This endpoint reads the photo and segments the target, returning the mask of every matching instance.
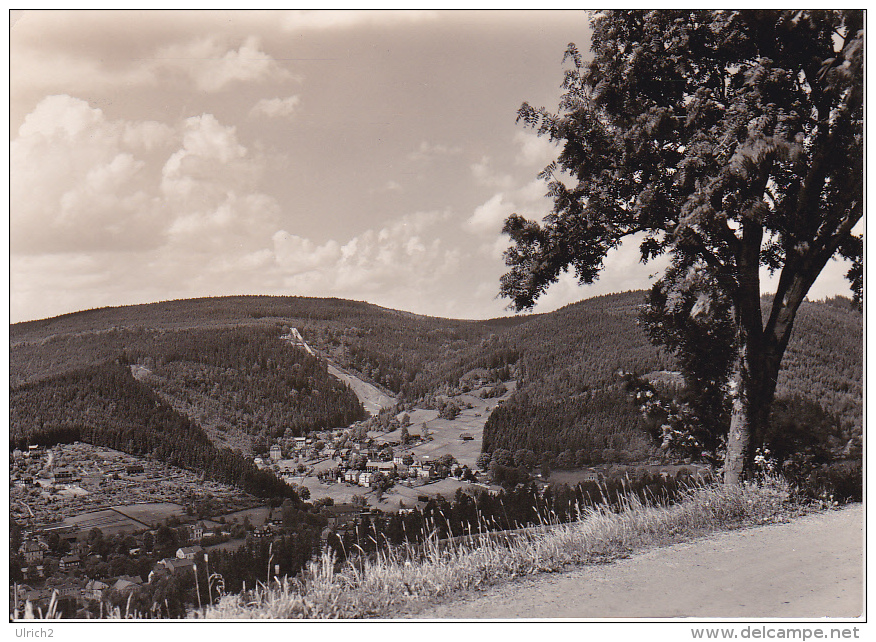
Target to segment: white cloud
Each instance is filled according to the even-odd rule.
[[[158,70],[180,73],[189,78],[194,82],[197,89],[208,92],[216,92],[235,82],[280,81],[295,78],[269,55],[261,50],[258,38],[250,36],[236,49],[227,49],[212,37],[208,37],[182,44],[169,45],[159,50],[153,63]]]
[[[39,92],[43,95],[47,92],[71,92],[88,93],[106,88],[154,85],[157,81],[156,70],[153,66],[139,62],[117,68],[108,66],[103,60],[42,50],[36,47],[15,49],[13,60],[10,64],[10,94],[14,99],[17,95],[30,91]]]
[[[402,24],[407,24],[431,20],[437,17],[438,13],[434,11],[396,10],[354,10],[340,11],[299,10],[285,12],[283,26],[289,31],[344,29],[366,25],[384,26]]]
[[[493,171],[491,159],[487,156],[483,156],[479,161],[470,165],[472,175],[479,184],[497,189],[508,190],[514,186],[514,180],[510,175],[504,174],[499,174]]]
[[[102,112],[71,96],[54,96],[44,99],[25,120],[12,144],[10,240],[12,255],[66,254],[87,252],[107,254],[122,250],[150,253],[152,265],[184,267],[179,273],[225,265],[251,265],[271,243],[271,237],[280,227],[280,209],[276,200],[259,189],[264,162],[238,141],[235,128],[224,125],[210,114],[188,118],[177,129],[149,121],[109,121]]]
[[[292,274],[329,269],[341,259],[341,249],[337,241],[331,240],[322,245],[318,246],[311,240],[280,230],[273,235],[274,253],[275,259],[284,271]]]
[[[420,144],[416,149],[408,154],[409,159],[415,161],[425,161],[430,160],[436,157],[454,155],[461,153],[462,149],[458,147],[451,147],[441,144],[434,144],[424,140]]]
[[[524,131],[516,131],[514,138],[514,142],[520,145],[520,150],[514,161],[519,165],[534,166],[539,168],[543,168],[556,159],[561,151],[558,145],[545,136],[539,136],[533,133]]]
[[[61,252],[78,250],[133,249],[156,246],[161,240],[162,214],[155,208],[150,186],[152,179],[143,154],[148,150],[164,148],[170,143],[169,130],[157,123],[145,122],[136,124],[107,120],[100,109],[91,108],[86,102],[64,95],[46,97],[26,118],[10,147],[10,214],[11,248],[13,253]]]
[[[497,193],[484,203],[476,208],[473,214],[467,221],[469,227],[479,233],[484,234],[498,234],[500,231],[505,219],[514,212],[515,207],[514,203],[506,201],[504,193]]]
[[[460,255],[458,250],[446,247],[439,237],[440,228],[448,221],[448,214],[443,212],[421,212],[401,217],[381,229],[370,229],[350,239],[342,245],[332,239],[320,245],[309,239],[282,231],[273,236],[276,267],[274,275],[282,289],[296,294],[367,299],[387,306],[393,301],[400,307],[407,296],[426,302],[431,292],[459,267]]]
[[[299,95],[295,95],[284,98],[261,99],[249,112],[251,117],[260,115],[264,115],[271,118],[278,118],[292,115],[301,101]]]

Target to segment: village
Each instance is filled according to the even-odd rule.
[[[102,601],[109,592],[115,596],[181,573],[191,575],[199,562],[207,564],[213,550],[231,551],[275,540],[284,533],[283,509],[234,488],[150,458],[139,458],[114,450],[77,442],[45,448],[34,446],[10,453],[11,515],[20,528],[16,547],[19,578],[16,603],[46,604],[54,595],[86,608]],[[480,451],[484,425],[491,410],[514,392],[514,382],[497,382],[481,369],[467,374],[456,389],[425,407],[398,408],[381,399],[383,406],[374,405],[371,418],[347,427],[322,430],[265,444],[252,460],[258,468],[270,470],[294,489],[307,508],[325,520],[317,548],[323,549],[332,535],[343,537],[367,519],[421,509],[434,497],[453,498],[457,492],[498,494],[502,487],[496,484]],[[553,473],[551,483],[600,482],[617,474],[638,475],[648,472],[665,477],[698,473],[683,467],[651,466],[634,469],[600,466]],[[531,481],[543,493],[549,482],[536,472]]]
[[[106,591],[122,592],[176,573],[189,572],[199,559],[206,559],[212,549],[233,550],[260,541],[268,541],[282,533],[282,510],[238,490],[150,458],[138,458],[115,450],[78,443],[15,450],[10,457],[11,515],[20,528],[16,547],[21,581],[16,595],[20,603],[46,604],[52,595],[85,604],[101,600]],[[321,431],[275,443],[253,461],[259,468],[271,470],[293,488],[327,523],[319,544],[323,547],[329,535],[353,529],[364,517],[412,510],[440,493],[450,497],[458,488],[469,487],[499,491],[475,465],[488,408],[496,403],[471,394],[469,401],[461,400],[449,419],[433,409],[414,409],[391,416],[383,427],[375,418],[344,428]]]

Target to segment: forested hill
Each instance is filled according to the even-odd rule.
[[[295,297],[239,296],[101,309],[10,326],[10,371],[14,417],[26,423],[27,412],[15,413],[22,388],[31,391],[48,381],[55,391],[60,377],[102,364],[125,364],[141,385],[158,394],[162,402],[208,431],[215,443],[235,433],[272,438],[288,432],[298,434],[320,426],[342,425],[361,412],[348,392],[325,373],[325,365],[278,339],[288,325],[299,328],[307,342],[325,356],[411,402],[458,389],[462,376],[474,369],[486,369],[499,378],[517,378],[519,393],[487,423],[484,447],[560,452],[600,452],[596,457],[614,457],[623,451],[638,458],[654,447],[643,429],[639,411],[625,400],[615,374],[618,369],[644,374],[674,369],[674,360],[651,345],[635,321],[645,293],[630,292],[587,299],[552,313],[479,321],[442,319],[395,311],[362,302]],[[817,405],[840,430],[860,432],[862,417],[862,316],[844,297],[832,301],[803,304],[779,382],[779,397],[799,397]],[[14,425],[13,434],[28,434]]]
[[[652,346],[637,322],[639,306],[643,304],[644,292],[628,292],[585,300],[540,317],[509,331],[509,346],[520,353],[518,392],[510,401],[491,415],[484,432],[484,450],[523,449],[563,456],[564,463],[587,464],[621,460],[637,460],[655,453],[655,444],[647,435],[639,408],[629,401],[616,374],[619,369],[641,375],[675,369],[673,357]],[[780,408],[787,411],[784,422],[812,424],[817,430],[828,431],[836,442],[861,441],[863,410],[863,335],[862,314],[844,297],[822,302],[806,302],[800,309],[776,390]]]

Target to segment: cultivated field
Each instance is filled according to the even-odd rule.
[[[233,512],[224,515],[226,523],[237,522],[242,523],[245,517],[249,517],[250,523],[254,526],[260,526],[266,523],[270,513],[269,508],[264,506]]]
[[[149,525],[154,528],[165,522],[169,518],[173,516],[182,516],[184,512],[184,508],[178,504],[167,502],[159,503],[142,503],[113,507],[114,510],[132,519]]]
[[[122,533],[131,533],[147,529],[149,525],[132,519],[113,509],[105,509],[65,518],[63,523],[69,525],[75,525],[83,532],[87,532],[94,528],[98,528],[106,535],[116,535]]]

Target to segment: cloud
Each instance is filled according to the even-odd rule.
[[[287,274],[296,274],[319,270],[331,269],[341,258],[341,249],[337,241],[331,240],[319,246],[309,239],[305,238],[280,230],[273,235],[274,254],[276,262]]]
[[[138,22],[130,20],[133,12],[38,12],[27,13],[10,35],[14,54],[10,68],[10,89],[13,100],[31,98],[49,93],[74,92],[83,95],[159,86],[167,90],[175,81],[197,91],[213,93],[243,82],[282,82],[302,79],[290,72],[269,54],[262,50],[259,38],[240,32],[251,22],[271,22],[270,14],[249,14],[243,11],[231,24],[216,24],[210,30],[211,15],[202,11],[199,16],[153,12]],[[179,29],[181,19],[192,23],[188,32]],[[256,24],[267,34],[271,30]],[[192,32],[205,34],[192,37]]]
[[[172,129],[151,121],[136,123],[106,120],[101,110],[92,108],[84,101],[64,95],[46,97],[26,118],[10,147],[10,245],[13,253],[31,253],[155,247],[161,240],[162,215],[156,207],[150,187],[154,183],[145,159],[149,152],[169,147],[172,139]]]
[[[280,208],[275,198],[259,190],[265,162],[239,142],[235,128],[224,125],[209,113],[187,119],[174,128],[150,121],[107,120],[102,111],[76,98],[64,95],[47,97],[25,119],[11,145],[10,245],[13,255],[63,254],[68,253],[155,252],[163,265],[174,260],[174,254],[199,257],[195,265],[208,266],[265,249],[280,226]]]
[[[530,166],[535,166],[542,169],[553,161],[557,159],[561,150],[555,141],[551,141],[547,136],[539,136],[530,132],[516,131],[513,141],[521,147],[515,159],[515,163],[519,165]]]
[[[416,149],[408,154],[408,158],[413,161],[427,161],[437,157],[460,154],[463,150],[458,147],[451,147],[441,144],[434,144],[424,140],[420,144]]]
[[[173,221],[166,231],[168,243],[185,248],[190,252],[227,256],[228,252],[235,254],[264,248],[280,224],[280,207],[275,198],[259,191],[259,183],[264,167],[261,159],[253,156],[237,139],[235,127],[222,125],[213,115],[206,114],[185,120],[181,147],[170,156],[162,168],[160,187],[164,205],[173,215]]]
[[[338,30],[367,25],[384,26],[404,25],[432,20],[438,16],[438,12],[421,10],[352,10],[342,11],[295,10],[284,13],[283,27],[289,31],[322,30]]]
[[[301,101],[299,95],[295,95],[284,98],[261,99],[251,110],[249,115],[252,117],[262,115],[272,118],[276,118],[288,116],[292,114]]]
[[[391,179],[386,181],[383,185],[369,188],[369,194],[399,193],[404,192],[404,188],[401,184],[394,180]]]
[[[487,156],[483,156],[480,161],[470,165],[471,172],[476,181],[482,185],[498,189],[509,190],[514,186],[514,179],[509,175],[495,173],[491,166],[491,159]]]
[[[182,44],[173,44],[160,49],[151,63],[159,71],[169,71],[184,75],[194,82],[197,89],[207,92],[217,92],[236,82],[254,82],[291,80],[297,78],[281,66],[269,55],[261,50],[258,38],[251,36],[245,39],[238,49],[226,49],[212,36]]]
[[[273,238],[277,269],[275,275],[282,290],[296,294],[366,299],[385,305],[405,306],[403,302],[412,298],[424,303],[441,283],[460,266],[460,251],[447,247],[438,235],[450,216],[445,212],[421,212],[401,217],[381,229],[370,229],[348,240],[342,245],[333,239],[321,244],[285,231],[278,232]]]
[[[467,221],[467,225],[472,229],[481,234],[497,234],[501,229],[505,219],[514,212],[515,207],[514,203],[506,201],[504,193],[497,193],[491,197],[488,201],[477,207],[472,215]]]

